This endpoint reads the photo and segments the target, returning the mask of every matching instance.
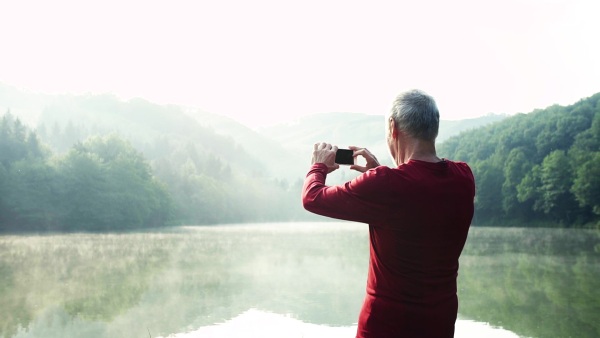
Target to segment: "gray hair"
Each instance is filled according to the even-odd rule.
[[[415,138],[423,140],[434,141],[438,134],[439,124],[439,112],[435,100],[431,96],[420,90],[412,90],[402,93],[397,96],[393,104],[390,115],[395,121],[396,128],[405,132]]]

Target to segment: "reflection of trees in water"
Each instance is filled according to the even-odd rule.
[[[310,231],[285,230],[286,225],[282,225],[283,229],[254,227],[245,228],[241,227],[201,229],[193,235],[180,238],[179,252],[173,256],[177,263],[172,272],[177,278],[155,281],[162,284],[161,289],[171,291],[181,284],[181,291],[177,292],[182,298],[181,306],[187,309],[187,316],[194,319],[192,327],[198,327],[228,320],[252,308],[283,314],[290,314],[297,318],[311,323],[335,325],[349,325],[356,321],[364,292],[364,284],[366,277],[368,247],[366,227],[361,225],[358,231],[343,231],[328,230],[329,224],[321,224],[324,230]],[[164,296],[175,297],[172,293]]]
[[[251,240],[246,241],[245,247],[238,254],[246,260],[241,275],[251,276],[245,295],[252,307],[284,314],[288,313],[305,322],[320,324],[346,326],[355,323],[363,300],[368,260],[368,245],[367,228],[363,224],[351,231],[345,230],[338,231],[327,229],[328,224],[321,224],[323,231],[309,232],[265,232],[253,235]]]
[[[2,268],[0,294],[0,302],[6,315],[0,316],[1,336],[8,337],[13,335],[21,328],[27,328],[29,323],[48,308],[58,305],[70,316],[92,321],[110,321],[130,308],[138,304],[142,295],[148,287],[150,277],[165,266],[169,254],[165,249],[155,248],[149,250],[143,246],[129,245],[120,241],[117,235],[65,235],[63,236],[16,236],[4,237],[0,243],[0,264]]]
[[[253,308],[291,315],[310,322],[334,325],[350,325],[355,321],[364,291],[364,277],[366,272],[367,246],[366,228],[362,226],[358,232],[328,230],[302,232],[236,228],[200,228],[184,230],[170,229],[163,233],[97,234],[79,234],[48,236],[6,236],[0,239],[0,304],[7,314],[0,317],[0,336],[9,337],[28,329],[28,336],[36,336],[34,332],[46,332],[45,337],[49,337],[51,323],[61,322],[64,327],[55,336],[60,337],[62,332],[78,332],[88,337],[147,336],[149,328],[153,337],[225,321]]]
[[[12,267],[2,260],[0,263],[0,307],[3,313],[0,317],[0,336],[5,337],[13,336],[19,326],[26,327],[28,323],[32,320],[32,315],[28,309],[26,302],[26,297],[18,295],[15,290],[18,283],[15,278]],[[1,246],[0,248],[0,252],[3,252]]]
[[[460,315],[501,326],[523,335],[537,337],[600,337],[600,323],[597,319],[600,312],[600,254],[597,249],[600,239],[598,232],[580,230],[558,229],[504,229],[476,228],[471,231],[469,240],[461,260],[459,275]]]
[[[364,294],[368,260],[368,235],[365,225],[322,223],[313,224],[183,228],[172,228],[162,232],[111,234],[79,234],[48,236],[0,236],[0,318],[0,336],[35,337],[62,337],[74,332],[74,336],[99,337],[130,336],[157,336],[194,329],[228,320],[252,308],[293,316],[307,323],[347,326],[355,323]],[[524,335],[536,337],[600,336],[597,315],[600,311],[600,258],[598,234],[581,230],[473,228],[463,255],[459,275],[460,315],[500,326]],[[61,328],[49,326],[60,322]]]

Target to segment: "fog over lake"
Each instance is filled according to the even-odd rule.
[[[179,227],[142,232],[91,234],[2,235],[0,240],[0,301],[3,311],[0,321],[1,337],[241,337],[354,337],[357,318],[364,295],[368,260],[368,231],[366,225],[346,222],[319,222],[315,223],[280,223],[195,227]],[[458,283],[460,303],[456,337],[597,337],[600,333],[600,324],[596,321],[600,305],[600,240],[597,232],[585,230],[505,228],[472,228],[462,257]]]
[[[600,337],[600,42],[600,1],[581,0],[527,1],[391,1],[371,3],[355,1],[199,1],[155,2],[128,0],[93,2],[60,0],[56,1],[6,1],[2,2],[0,82],[0,338],[132,338],[353,338],[365,293],[369,248],[368,227],[363,224],[332,221],[306,211],[299,199],[315,143],[324,142],[343,148],[366,147],[383,166],[395,168],[385,130],[394,99],[399,93],[416,87],[435,97],[440,114],[435,155],[470,165],[476,185],[472,226],[461,260],[458,281],[459,309],[456,338],[561,337]],[[346,166],[327,175],[326,185],[344,184],[360,174]]]

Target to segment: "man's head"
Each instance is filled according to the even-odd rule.
[[[435,142],[438,133],[439,125],[439,112],[434,99],[423,91],[417,90],[411,90],[402,93],[397,96],[393,104],[387,123],[390,127],[392,121],[397,131],[401,131],[410,137],[424,141]]]

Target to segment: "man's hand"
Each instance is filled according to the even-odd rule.
[[[349,168],[360,172],[365,172],[370,169],[380,166],[379,162],[376,158],[370,151],[365,148],[361,148],[353,146],[351,146],[348,148],[354,151],[353,157],[361,156],[366,159],[366,166],[352,165]]]
[[[339,168],[339,165],[335,163],[335,158],[338,147],[327,143],[315,143],[314,148],[312,159],[312,164],[321,163],[325,164],[328,168],[328,173],[329,173]]]

